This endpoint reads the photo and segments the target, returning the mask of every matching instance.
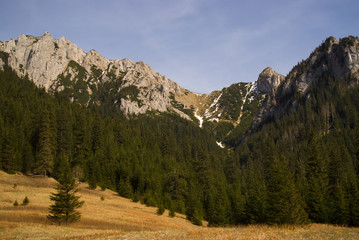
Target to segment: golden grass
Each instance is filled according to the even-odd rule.
[[[225,228],[196,227],[186,220],[184,215],[177,214],[175,218],[168,217],[168,210],[161,217],[156,214],[157,208],[147,207],[139,203],[135,203],[128,199],[122,198],[112,191],[90,190],[87,184],[82,183],[79,185],[81,198],[85,203],[81,209],[82,217],[80,222],[66,226],[60,226],[52,224],[45,218],[48,213],[48,206],[52,203],[49,199],[50,192],[54,192],[56,181],[50,178],[42,178],[19,175],[10,175],[0,171],[0,239],[359,239],[359,228],[338,227],[329,225],[315,224],[302,227],[272,227],[264,225],[255,225]],[[25,206],[21,205],[22,201],[27,195],[31,203]],[[19,206],[13,207],[14,200],[19,202]],[[105,200],[100,200],[102,195]]]

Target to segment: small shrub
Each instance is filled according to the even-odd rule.
[[[101,196],[100,200],[101,198],[101,201],[103,201],[105,200],[104,196]]]
[[[200,226],[202,226],[202,220],[200,218],[196,217],[194,218],[193,218],[191,222],[195,225]]]
[[[26,196],[23,201],[22,205],[24,205],[24,206],[28,204],[29,204],[29,200],[27,196]]]
[[[139,200],[138,194],[134,194],[134,196],[132,200],[134,202],[138,202]]]
[[[19,205],[17,200],[15,200],[15,202],[13,204],[15,207]]]
[[[13,189],[16,189],[17,188],[17,184],[14,184],[13,187]]]
[[[164,205],[163,207],[162,205],[158,207],[157,214],[159,215],[163,215],[163,214],[165,210]]]
[[[91,181],[91,179],[88,183],[89,185],[89,189],[94,190],[96,189],[97,185],[95,181]]]
[[[171,209],[169,213],[169,217],[173,218],[174,217],[177,215],[175,214],[174,210]]]

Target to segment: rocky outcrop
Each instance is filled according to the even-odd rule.
[[[253,122],[254,126],[261,122],[264,118],[268,117],[276,119],[289,111],[296,109],[298,104],[295,95],[300,94],[306,96],[311,85],[317,81],[326,81],[330,78],[335,79],[346,79],[349,87],[358,83],[359,73],[359,39],[354,37],[349,36],[338,41],[333,37],[327,38],[319,47],[315,49],[307,59],[296,65],[286,77],[280,80],[279,84],[269,84],[272,70],[265,69],[258,78],[258,89],[268,93],[258,114]],[[270,89],[272,85],[274,88]]]
[[[257,83],[258,90],[262,93],[268,93],[274,91],[284,80],[285,78],[286,77],[274,71],[272,68],[268,67],[261,72],[258,78]]]
[[[288,75],[284,87],[284,91],[280,94],[286,94],[294,89],[304,94],[313,81],[317,81],[323,78],[324,75],[329,76],[335,79],[340,78],[359,78],[359,39],[351,36],[349,36],[338,41],[333,37],[328,38],[317,48],[313,52],[308,58],[297,65],[292,70]]]
[[[20,35],[16,41],[12,39],[8,42],[4,42],[1,51],[9,53],[8,64],[14,69],[15,69],[20,76],[28,75],[30,79],[32,79],[37,86],[41,86],[48,90],[52,83],[52,81],[56,79],[58,75],[64,71],[70,60],[78,62],[82,61],[86,54],[74,44],[62,37],[59,39],[54,40],[52,36],[48,33],[46,33],[41,37],[36,37]]]
[[[131,86],[135,86],[136,90],[131,96],[123,96],[115,102],[125,114],[140,114],[149,111],[169,111],[173,110],[178,113],[178,109],[174,110],[170,97],[172,93],[174,98],[180,98],[188,91],[182,88],[176,83],[154,71],[150,66],[143,62],[134,62],[128,59],[118,60],[110,60],[102,56],[94,50],[87,53],[63,37],[55,39],[47,31],[43,36],[39,37],[20,35],[18,39],[0,43],[0,50],[9,54],[8,63],[20,76],[28,75],[31,80],[39,87],[43,87],[48,91],[62,91],[66,86],[60,81],[61,77],[69,77],[72,82],[82,81],[88,86],[80,91],[87,91],[91,97],[93,89],[109,81],[121,81],[120,85],[116,91],[118,92]],[[189,118],[186,114],[181,112],[180,115]]]

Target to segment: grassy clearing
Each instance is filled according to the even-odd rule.
[[[54,192],[56,181],[50,178],[31,177],[19,175],[10,175],[0,171],[0,239],[359,239],[359,229],[316,224],[300,227],[273,227],[256,225],[227,228],[217,228],[197,227],[188,222],[183,215],[177,213],[175,218],[168,217],[168,210],[161,217],[156,214],[157,209],[145,206],[120,197],[114,192],[107,190],[102,192],[100,189],[90,190],[87,184],[81,183],[79,195],[86,202],[81,209],[82,217],[80,222],[67,226],[52,225],[46,218],[48,207],[51,203],[49,199],[50,192]],[[21,203],[26,196],[31,200],[28,205],[22,207]],[[12,206],[15,200],[19,202],[19,207]]]

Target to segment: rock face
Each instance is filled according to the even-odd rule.
[[[170,111],[174,109],[171,98],[180,98],[188,91],[182,88],[176,83],[154,71],[150,66],[143,62],[139,62],[135,63],[128,59],[118,60],[110,60],[103,57],[93,49],[87,53],[63,37],[55,39],[47,31],[43,36],[39,37],[20,35],[16,41],[12,39],[7,42],[0,42],[0,50],[9,54],[8,63],[20,76],[28,75],[31,80],[39,87],[43,87],[48,91],[62,91],[70,86],[66,85],[64,79],[70,80],[72,85],[81,85],[80,93],[74,95],[69,97],[75,101],[79,100],[83,104],[89,104],[92,100],[93,93],[108,82],[118,81],[117,89],[110,89],[119,94],[122,90],[122,95],[115,102],[125,114],[140,114],[149,111]],[[189,119],[188,115],[180,111],[182,116]],[[87,100],[85,94],[89,95]],[[5,63],[0,62],[0,66]],[[81,94],[83,96],[74,96]],[[177,108],[175,112],[179,111]]]
[[[359,39],[351,36],[349,36],[338,41],[333,37],[327,38],[320,46],[315,49],[307,59],[296,65],[286,77],[281,79],[279,85],[264,84],[261,86],[260,82],[263,72],[270,76],[270,70],[265,69],[258,79],[258,89],[268,93],[266,98],[258,114],[254,120],[254,124],[261,122],[265,117],[278,118],[287,112],[297,107],[298,103],[295,97],[296,94],[307,95],[309,87],[315,82],[320,81],[325,81],[329,78],[336,79],[347,79],[347,86],[350,87],[358,83],[359,73]],[[264,77],[264,83],[268,77]],[[270,86],[274,86],[270,92]]]
[[[258,90],[262,93],[267,93],[271,92],[275,89],[284,81],[285,77],[282,75],[274,71],[272,68],[268,67],[264,69],[260,74],[257,81]]]
[[[16,41],[12,39],[9,41],[4,43],[0,50],[9,53],[8,64],[21,76],[28,74],[29,78],[32,79],[37,86],[43,86],[47,90],[48,90],[53,80],[55,80],[59,74],[63,72],[71,59],[77,62],[80,62],[87,55],[74,44],[62,37],[60,39],[54,40],[50,34],[46,32],[43,36],[39,38],[30,36],[20,35]]]
[[[328,38],[317,48],[313,52],[309,57],[293,68],[291,72],[288,74],[284,88],[283,94],[287,93],[294,89],[304,94],[313,81],[317,81],[323,78],[324,73],[325,74],[335,79],[338,78],[348,77],[359,78],[359,39],[351,36],[349,36],[338,41],[333,37]]]

